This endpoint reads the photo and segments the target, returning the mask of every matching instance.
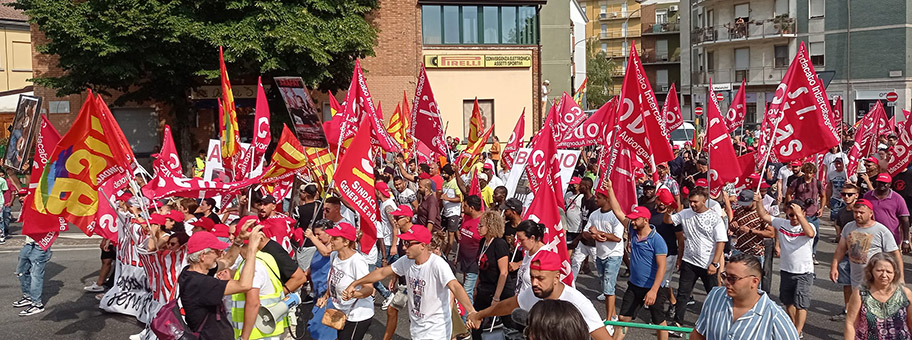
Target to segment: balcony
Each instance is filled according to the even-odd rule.
[[[609,8],[606,12],[601,12],[599,16],[599,20],[612,20],[634,18],[640,18],[640,11],[635,9],[631,10],[623,11],[618,7],[613,8]]]
[[[759,20],[754,20],[744,23],[730,23],[716,26],[696,28],[691,31],[691,37],[693,44],[697,45],[714,43],[744,41],[772,38],[792,38],[796,37],[796,21],[792,18],[775,18],[777,19]]]
[[[650,35],[673,34],[678,34],[680,31],[680,27],[679,23],[665,23],[661,24],[644,24],[643,26],[642,35]]]
[[[656,53],[653,51],[646,51],[640,54],[641,61],[644,66],[653,65],[658,65],[679,64],[681,59],[680,52],[678,48],[674,53],[666,52],[660,53]]]
[[[779,85],[788,68],[762,67],[754,67],[746,69],[718,69],[711,71],[692,73],[692,79],[695,84],[708,84],[711,78],[714,84],[730,83],[735,85],[740,84],[745,78],[747,81],[747,85]]]
[[[617,30],[619,31],[600,32],[599,37],[601,39],[611,39],[638,38],[641,36],[639,31],[631,31],[633,30],[628,31],[626,35],[621,31]]]

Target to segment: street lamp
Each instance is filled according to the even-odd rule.
[[[624,32],[624,43],[625,49],[629,50],[629,48],[627,48],[628,44],[629,27],[628,24],[629,20],[631,17],[642,9],[642,3],[639,8],[632,12],[627,15],[627,17],[624,22],[624,27],[628,27],[626,32]]]

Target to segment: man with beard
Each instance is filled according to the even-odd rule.
[[[294,252],[292,242],[293,232],[293,228],[296,222],[289,217],[281,213],[275,211],[276,205],[276,199],[270,195],[264,195],[257,203],[255,207],[258,214],[258,219],[264,226],[263,230],[264,235],[280,244],[285,251],[293,256]]]
[[[519,308],[528,311],[538,302],[545,299],[552,300],[560,300],[569,302],[577,308],[585,320],[592,339],[597,340],[611,339],[594,306],[582,293],[570,286],[565,285],[560,279],[561,260],[557,254],[551,251],[539,251],[532,260],[530,267],[532,289],[523,290],[518,296],[511,297],[481,311],[467,314],[467,326],[476,329],[481,325],[481,321],[487,317],[510,315],[514,309]]]
[[[435,193],[431,187],[432,182],[428,179],[423,179],[419,181],[418,190],[418,195],[421,201],[416,210],[414,221],[415,224],[423,225],[433,232],[438,231],[442,229],[440,207],[440,203]]]

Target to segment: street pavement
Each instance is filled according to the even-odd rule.
[[[99,259],[98,238],[87,238],[77,230],[63,233],[53,246],[54,254],[47,267],[45,279],[44,296],[46,312],[28,317],[18,317],[19,309],[10,306],[21,294],[15,273],[18,252],[25,240],[20,234],[20,224],[13,224],[11,229],[16,235],[4,245],[0,245],[0,296],[4,297],[0,310],[0,333],[30,339],[127,339],[129,335],[137,333],[143,328],[133,317],[106,313],[99,310],[95,294],[83,292],[84,282],[96,279],[100,265]],[[844,306],[841,287],[834,284],[828,278],[830,260],[835,249],[834,238],[836,232],[829,221],[821,220],[821,238],[818,248],[818,259],[821,264],[815,267],[817,276],[812,292],[813,302],[809,310],[804,339],[842,339],[843,321],[831,321],[830,317],[839,314]],[[591,299],[602,318],[606,317],[604,303],[595,299],[600,290],[598,280],[590,275],[584,275],[577,281],[578,289]],[[368,334],[368,339],[381,339],[386,322],[386,312],[380,311],[378,298],[376,313]],[[692,326],[706,296],[701,284],[697,284],[694,293],[696,304],[690,306],[687,321]],[[400,313],[395,339],[408,339],[408,323],[406,313]],[[778,259],[774,259],[772,299],[778,302]],[[640,330],[630,330],[627,339],[652,339],[651,332]],[[617,308],[619,308],[627,280],[619,277]],[[641,322],[648,317],[645,310],[641,310],[636,322]],[[908,278],[911,272],[907,266],[905,273]],[[904,263],[910,263],[911,258],[906,256]]]

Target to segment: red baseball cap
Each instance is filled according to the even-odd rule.
[[[419,225],[413,225],[408,231],[399,235],[399,239],[409,241],[416,241],[420,242],[424,244],[428,244],[431,242],[432,236],[425,226]]]
[[[224,224],[215,224],[211,230],[212,234],[218,237],[228,238],[230,235],[230,230],[228,226]]]
[[[201,217],[197,220],[189,224],[202,228],[204,230],[212,230],[212,229],[215,224],[213,220],[207,217]]]
[[[530,268],[531,270],[552,271],[560,271],[562,267],[562,262],[559,257],[557,253],[550,251],[539,251],[534,257],[531,262]]]
[[[865,161],[874,163],[878,163],[879,162],[878,159],[872,156],[867,158],[866,157]]]
[[[796,160],[797,161],[792,161],[790,164],[790,166],[800,166],[803,164],[800,161]]]
[[[165,217],[169,218],[177,222],[183,222],[184,220],[184,214],[179,211],[175,210],[170,210],[168,214],[165,214]]]
[[[24,196],[28,194],[28,190],[26,189],[21,189],[18,191],[18,195],[20,195]]]
[[[631,212],[627,214],[627,218],[634,220],[638,218],[644,218],[648,220],[651,218],[651,213],[646,207],[640,206],[638,206],[633,208]]]
[[[229,248],[230,244],[219,240],[215,235],[210,232],[204,231],[193,233],[187,243],[187,251],[191,254],[208,248],[222,250]]]
[[[152,224],[163,225],[166,223],[166,218],[164,215],[158,214],[150,214],[150,219],[149,217],[148,222]]]
[[[882,173],[878,175],[876,179],[876,182],[891,183],[892,183],[892,178],[889,174],[885,173]]]
[[[707,187],[709,186],[708,181],[706,178],[700,178],[695,181],[695,186],[700,187]]]
[[[577,184],[581,183],[581,179],[578,177],[573,177],[569,182],[570,185]]]
[[[325,231],[328,235],[336,237],[342,237],[350,241],[355,241],[357,237],[355,228],[351,224],[343,222],[332,228]]]
[[[859,199],[854,203],[857,205],[863,205],[867,207],[871,210],[873,211],[873,204],[869,201],[866,199]]]
[[[163,204],[162,202],[153,200],[148,208],[151,209],[155,209],[159,208],[163,206]]]
[[[760,184],[760,188],[762,189],[766,188],[767,189],[771,187],[768,183],[764,181]]]
[[[600,186],[596,191],[596,194],[600,194],[605,196],[606,197],[610,196],[609,195],[608,190],[603,187]]]
[[[677,209],[677,205],[673,195],[668,188],[663,188],[658,190],[656,194],[657,196],[657,200],[664,205]]]
[[[375,189],[380,192],[384,194],[386,196],[390,196],[390,190],[387,183],[380,181],[379,181],[375,183]]]
[[[484,171],[485,170],[489,170],[488,169],[492,170],[494,169],[493,165],[489,163],[485,163],[483,166]]]
[[[408,205],[403,204],[398,206],[397,210],[396,210],[392,212],[392,216],[400,216],[413,217],[414,215],[412,208]]]

